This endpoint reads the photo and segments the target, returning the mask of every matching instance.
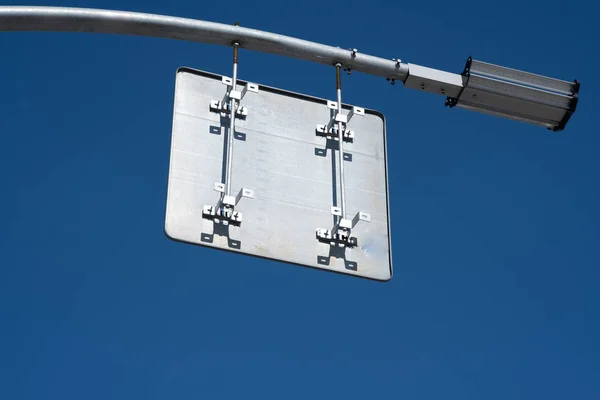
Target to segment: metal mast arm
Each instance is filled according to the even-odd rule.
[[[135,12],[81,8],[32,6],[0,6],[0,31],[37,31],[84,32],[146,36],[230,46],[236,41],[240,41],[240,48],[285,56],[328,65],[340,62],[347,68],[365,73],[403,81],[407,78],[408,65],[390,60],[286,36],[243,27],[192,19]]]
[[[89,32],[157,37],[229,46],[238,41],[241,48],[275,54],[332,66],[340,63],[347,69],[402,82],[407,87],[440,95],[446,96],[446,105],[452,107],[456,106],[484,113],[543,126],[556,131],[564,129],[575,110],[578,102],[579,82],[566,82],[478,61],[469,58],[463,74],[456,74],[359,53],[354,49],[347,50],[264,31],[198,20],[134,12],[80,8],[29,6],[0,6],[0,31],[38,31]]]

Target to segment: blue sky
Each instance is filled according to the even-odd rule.
[[[227,399],[232,398],[459,399],[600,399],[600,216],[598,108],[598,40],[597,7],[587,1],[516,1],[467,3],[370,1],[304,2],[92,1],[38,1],[13,4],[81,6],[150,12],[228,23],[279,33],[459,73],[469,57],[567,80],[582,80],[579,108],[565,132],[553,133],[542,128],[444,107],[444,98],[390,85],[383,79],[355,73],[344,80],[344,101],[383,112],[387,116],[394,279],[380,283],[168,241],[163,233],[175,70],[182,65],[227,75],[231,72],[231,48],[158,39],[76,33],[0,33],[0,180],[0,399]],[[333,68],[241,50],[239,75],[243,79],[333,100]]]

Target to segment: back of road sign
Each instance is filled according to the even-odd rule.
[[[176,73],[176,82],[165,228],[166,235],[174,240],[382,281],[391,279],[392,273],[385,129],[385,119],[381,113],[370,110],[348,122],[348,129],[353,132],[353,139],[344,143],[345,186],[347,218],[351,219],[360,212],[371,214],[369,222],[358,221],[352,229],[352,236],[356,238],[355,246],[343,246],[318,239],[317,229],[333,230],[338,219],[331,211],[340,199],[337,138],[319,134],[317,125],[327,125],[332,117],[331,105],[325,100],[260,85],[257,92],[243,89],[249,84],[238,80],[238,92],[244,92],[236,122],[232,155],[231,194],[238,197],[234,210],[242,215],[240,224],[226,224],[205,211],[220,204],[226,172],[225,159],[229,129],[229,114],[214,108],[216,103],[223,100],[228,88],[223,76],[181,67]],[[349,114],[351,107],[344,105],[344,111]]]

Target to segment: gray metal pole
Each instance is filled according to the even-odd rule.
[[[408,64],[377,57],[277,34],[236,26],[191,19],[134,12],[96,9],[60,7],[26,6],[0,6],[0,31],[35,31],[84,32],[146,36],[230,46],[238,40],[241,48],[280,55],[332,66],[339,62],[347,68],[364,73],[402,81],[408,77]]]
[[[484,77],[476,76],[465,67],[465,76],[425,67],[363,54],[354,49],[347,50],[268,32],[236,26],[191,19],[134,12],[79,8],[30,6],[0,6],[0,31],[34,31],[87,32],[157,37],[230,46],[239,41],[240,48],[280,55],[332,66],[340,63],[347,69],[387,78],[393,83],[400,80],[406,87],[447,97],[445,105],[461,107],[484,113],[544,126],[554,130],[562,130],[575,110],[578,100],[579,82],[570,83],[468,59],[467,65],[483,69]],[[564,94],[547,93],[545,89],[548,83],[567,88]],[[530,86],[522,89],[524,83]]]

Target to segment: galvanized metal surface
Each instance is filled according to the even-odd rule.
[[[451,97],[455,97],[459,96],[463,87],[463,77],[460,75],[420,66],[412,64],[408,64],[410,73],[404,83],[405,87],[427,92],[434,94],[443,95]]]
[[[135,12],[82,8],[31,6],[0,6],[0,31],[38,31],[85,32],[147,36],[231,46],[234,41],[239,41],[241,48],[275,54],[333,66],[337,62],[354,71],[404,81],[408,73],[408,65],[394,61],[357,52],[254,29],[199,20]]]
[[[360,210],[371,214],[371,222],[357,225],[352,233],[358,238],[358,247],[341,249],[316,240],[316,228],[331,228],[336,221],[330,210],[339,195],[337,181],[337,141],[316,135],[315,128],[319,123],[328,123],[331,111],[324,100],[262,86],[257,93],[247,93],[240,104],[248,109],[248,117],[236,121],[235,150],[232,161],[232,193],[243,187],[254,189],[254,198],[241,201],[235,210],[244,213],[241,227],[224,226],[202,218],[203,205],[217,203],[220,194],[213,190],[213,183],[222,181],[225,172],[223,164],[230,116],[221,116],[209,110],[211,100],[222,98],[226,90],[219,75],[183,68],[177,72],[165,229],[167,235],[175,240],[378,280],[390,280],[392,272],[387,183],[387,172],[384,116],[368,109],[361,118],[352,118],[347,127],[355,132],[354,142],[345,144],[346,213],[353,216]],[[242,88],[247,82],[237,81]]]

